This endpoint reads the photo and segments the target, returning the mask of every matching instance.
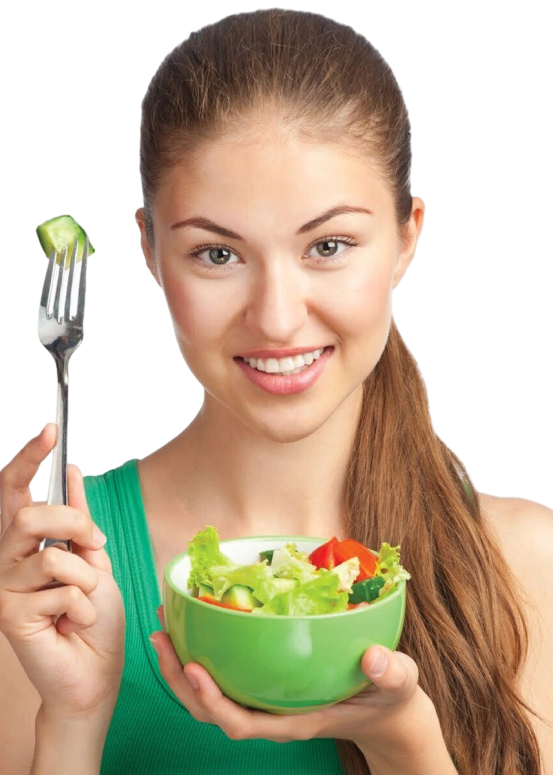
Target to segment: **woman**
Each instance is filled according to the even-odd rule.
[[[376,50],[354,30],[317,15],[276,9],[231,16],[194,34],[163,61],[143,101],[140,161],[145,205],[136,212],[147,264],[166,297],[181,353],[206,392],[203,407],[192,423],[161,449],[101,476],[82,478],[78,468],[69,466],[69,507],[33,505],[28,485],[55,442],[55,427],[49,424],[2,472],[2,534],[0,540],[0,627],[8,640],[1,643],[0,693],[15,690],[18,699],[0,719],[15,773],[77,772],[81,773],[268,772],[437,775],[476,772],[480,775],[553,773],[553,746],[548,738],[553,674],[544,646],[553,631],[545,574],[553,555],[553,512],[534,503],[477,494],[461,462],[433,433],[423,381],[392,320],[391,297],[413,257],[424,216],[424,203],[409,192],[410,134],[407,112],[395,78]],[[279,717],[246,709],[225,698],[200,664],[181,668],[167,635],[156,624],[164,565],[206,523],[217,525],[221,538],[280,533],[351,537],[372,548],[383,540],[402,545],[402,563],[411,573],[404,631],[396,653],[373,647],[363,655],[362,668],[375,687],[328,709],[301,716]],[[33,551],[43,534],[73,539],[75,552]],[[52,576],[65,582],[65,588],[41,590]],[[106,549],[94,524],[108,535]],[[530,560],[532,597],[526,593]]]

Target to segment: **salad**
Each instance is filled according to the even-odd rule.
[[[193,596],[207,603],[258,615],[312,615],[341,612],[373,604],[393,592],[401,579],[409,580],[411,576],[399,563],[399,545],[394,547],[383,541],[378,557],[359,543],[351,539],[340,541],[335,536],[314,550],[310,555],[298,549],[296,543],[289,543],[281,548],[261,552],[258,561],[248,565],[237,564],[220,551],[217,529],[212,526],[208,526],[193,537],[188,546],[191,568],[188,584]]]

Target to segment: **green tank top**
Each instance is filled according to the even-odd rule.
[[[218,726],[197,721],[174,695],[160,673],[157,657],[149,640],[150,633],[160,629],[155,609],[161,604],[154,559],[138,478],[137,460],[133,459],[102,475],[84,477],[86,497],[93,520],[107,536],[106,550],[111,560],[115,579],[122,593],[127,619],[125,663],[120,691],[103,752],[101,775],[271,775],[344,775],[334,738],[284,743],[277,743],[264,739],[237,741],[230,740]]]

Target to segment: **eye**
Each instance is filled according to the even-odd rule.
[[[230,264],[227,260],[228,255],[220,255],[224,253],[229,253],[234,256],[237,255],[233,251],[221,246],[215,245],[207,245],[204,247],[200,247],[192,253],[191,252],[189,257],[198,259],[202,264],[206,265],[206,269],[223,269]],[[207,259],[205,262],[200,258],[203,253],[207,253]],[[210,260],[214,262],[213,264],[209,264]],[[232,263],[236,263],[234,260]]]
[[[338,256],[341,256],[344,251],[345,250],[338,252],[338,245],[343,245],[350,246],[356,244],[354,241],[349,238],[330,237],[326,237],[321,240],[319,240],[310,247],[309,250],[322,246],[322,250],[316,258],[328,259],[332,259]]]
[[[213,244],[199,245],[195,250],[188,254],[190,258],[199,263],[202,269],[211,272],[219,272],[232,271],[231,266],[240,263],[240,258],[235,253],[225,246]],[[359,244],[349,237],[327,236],[313,243],[308,249],[308,253],[304,254],[304,258],[313,258],[316,264],[323,265],[336,265],[345,260],[344,254],[347,253],[347,248]],[[322,245],[322,249],[317,256],[309,253],[313,248],[317,248]],[[347,246],[344,250],[338,251],[338,245]]]

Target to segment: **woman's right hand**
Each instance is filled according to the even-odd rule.
[[[125,615],[121,593],[113,577],[110,559],[94,535],[94,525],[87,506],[82,475],[77,466],[69,465],[67,471],[68,506],[32,502],[29,486],[41,463],[56,445],[57,425],[49,423],[38,436],[30,441],[0,473],[1,499],[0,530],[0,629],[8,639],[27,675],[42,697],[42,709],[55,718],[86,717],[113,711],[118,694],[124,661]],[[45,536],[72,540],[72,553],[54,546],[38,552],[39,541]],[[42,589],[53,578],[63,582],[66,586]]]

